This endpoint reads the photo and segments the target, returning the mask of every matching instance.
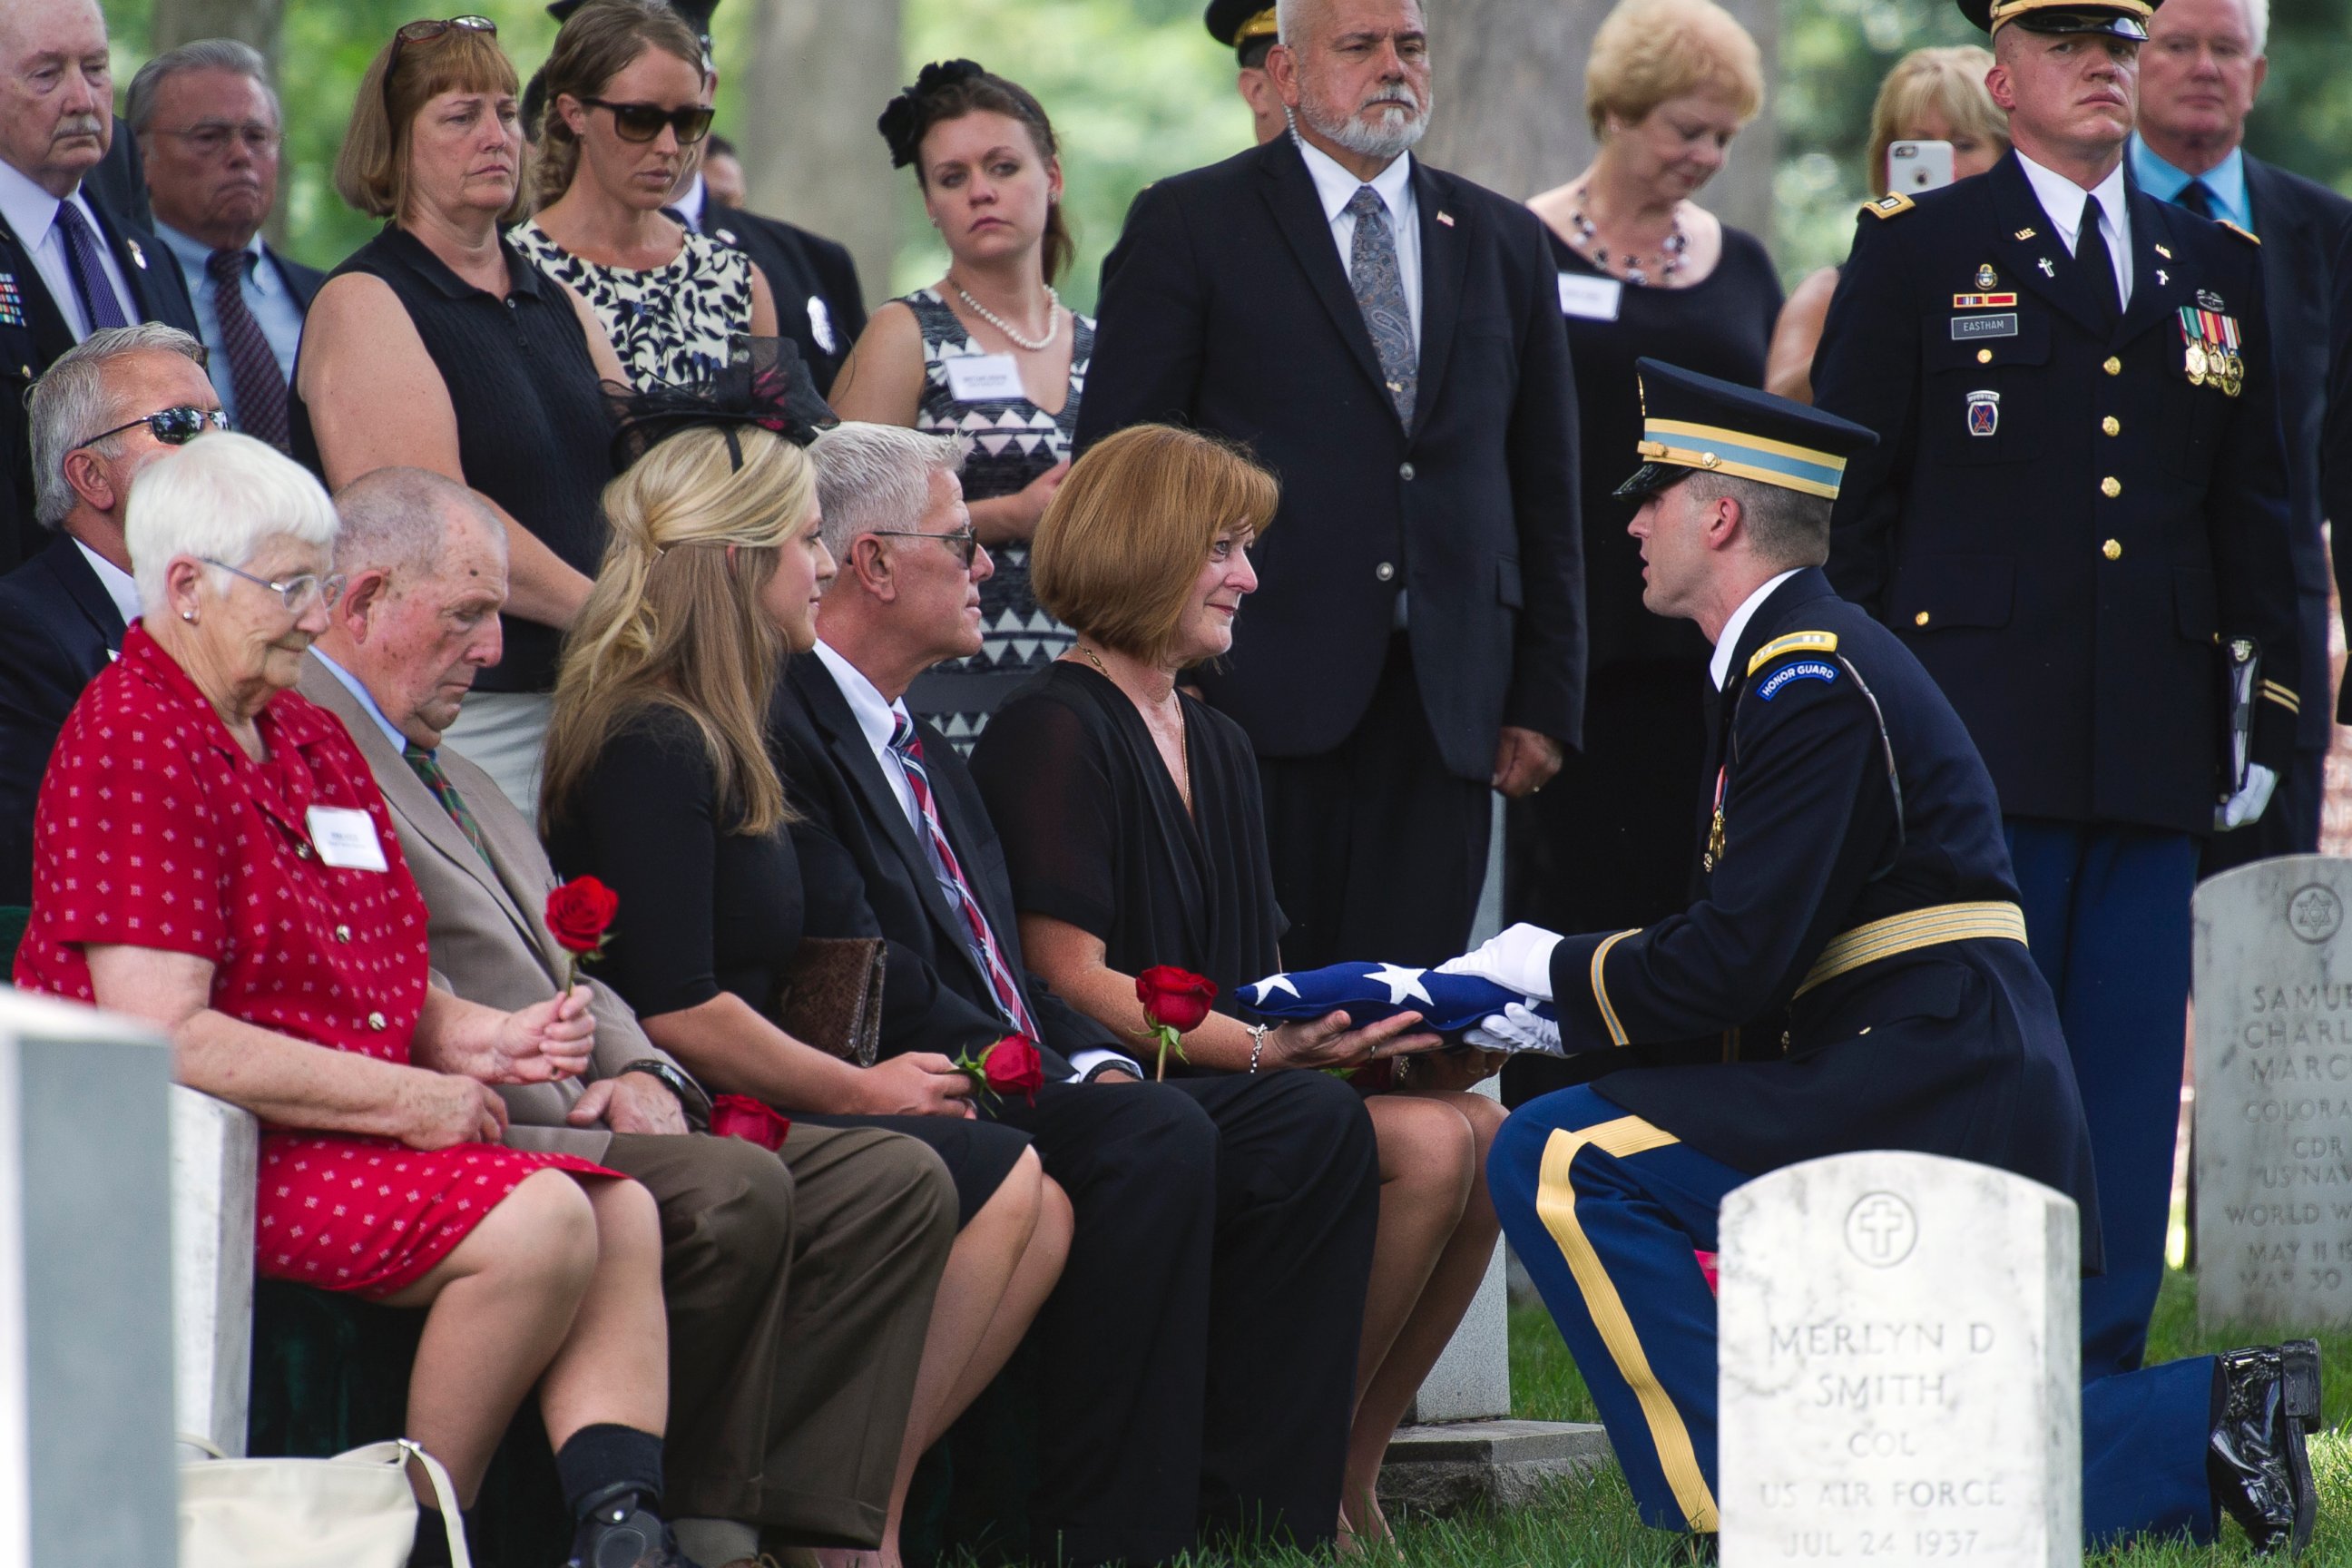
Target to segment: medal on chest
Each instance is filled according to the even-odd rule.
[[[2192,385],[2210,386],[2233,398],[2241,395],[2245,373],[2239,328],[2233,318],[2200,305],[2180,307],[2178,311],[2183,343],[2183,369]]]
[[[1702,861],[1703,872],[1711,873],[1724,855],[1726,845],[1726,826],[1723,805],[1728,766],[1719,768],[1715,792],[1711,821]]]

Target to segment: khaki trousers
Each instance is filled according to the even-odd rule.
[[[808,1543],[870,1547],[878,1544],[935,1292],[956,1232],[957,1200],[945,1167],[925,1144],[879,1130],[793,1125],[779,1155],[736,1138],[615,1134],[601,1163],[642,1183],[658,1201],[671,1357],[664,1509],[671,1516],[740,1520]]]

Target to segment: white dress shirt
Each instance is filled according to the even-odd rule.
[[[1727,619],[1715,645],[1709,666],[1709,672],[1717,689],[1720,691],[1726,685],[1732,658],[1746,626],[1767,598],[1801,569],[1791,569],[1771,577],[1751,593]]]
[[[32,258],[42,282],[78,342],[89,336],[90,326],[73,282],[66,237],[57,222],[60,201],[8,163],[0,160],[0,215]],[[127,321],[138,322],[143,317],[106,240],[107,231],[79,188],[69,197],[98,238],[102,268]]]
[[[669,208],[682,218],[686,226],[697,232],[702,232],[708,206],[707,186],[703,176],[698,168],[691,188],[669,204]]]
[[[1323,205],[1343,268],[1352,281],[1352,245],[1357,219],[1346,208],[1360,186],[1369,184],[1387,207],[1398,258],[1401,284],[1406,300],[1418,355],[1423,321],[1421,248],[1416,201],[1411,178],[1411,154],[1401,154],[1370,182],[1364,181],[1302,137],[1296,140]]]
[[[74,542],[122,617],[126,626],[141,617],[142,605],[134,577],[77,538]]]
[[[2084,195],[2095,197],[2121,301],[2127,305],[2132,293],[2133,271],[2125,167],[2122,159],[2099,185],[2087,193],[2077,184],[2019,153],[2018,161],[2041,205],[2071,256],[2076,251]]]
[[[839,688],[923,848],[935,878],[940,881],[952,907],[957,900],[937,856],[927,824],[906,775],[902,758],[890,743],[898,721],[908,713],[903,700],[888,701],[860,670],[820,637],[814,650]],[[1079,1052],[1071,1061],[1077,1080],[1104,1065],[1116,1066],[1141,1077],[1140,1066],[1123,1053],[1104,1047]]]

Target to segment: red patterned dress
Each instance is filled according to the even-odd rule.
[[[195,955],[215,964],[210,1005],[240,1021],[303,1041],[404,1065],[427,989],[427,914],[368,765],[336,719],[291,692],[278,693],[256,718],[268,760],[250,760],[183,669],[136,624],[126,634],[119,660],[94,679],[68,718],[43,782],[36,816],[33,912],[15,964],[16,984],[88,1002],[94,998],[83,943],[119,944]],[[471,1142],[424,1152],[387,1138],[265,1127],[261,1142],[257,1239],[260,1275],[376,1297],[397,1292],[427,1273],[521,1181],[541,1167],[615,1175],[586,1160]],[[312,806],[362,809],[371,817],[389,869],[333,868],[322,863],[308,825]]]

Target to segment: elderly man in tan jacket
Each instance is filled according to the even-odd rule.
[[[746,1141],[689,1131],[709,1115],[706,1094],[644,1034],[622,999],[590,977],[599,1033],[593,1071],[575,1081],[504,1089],[514,1145],[580,1153],[635,1177],[660,1203],[672,1359],[666,1507],[687,1552],[714,1568],[755,1560],[761,1529],[779,1541],[867,1548],[878,1543],[934,1293],[956,1229],[956,1200],[943,1164],[920,1142],[886,1131],[793,1125],[777,1155]],[[420,469],[385,468],[352,482],[335,499],[342,521],[335,565],[348,578],[329,630],[306,658],[299,692],[341,718],[371,764],[430,913],[431,965],[443,984],[465,998],[509,1007],[554,991],[565,960],[542,915],[555,876],[530,827],[479,768],[439,744],[479,668],[497,661],[507,581],[506,542],[496,517],[460,484]]]

